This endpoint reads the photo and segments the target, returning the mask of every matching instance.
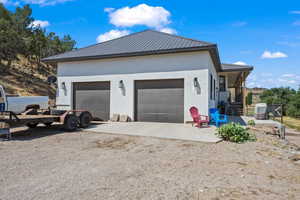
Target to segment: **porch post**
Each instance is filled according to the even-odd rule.
[[[247,90],[245,82],[245,72],[243,72],[242,77],[242,92],[243,106],[243,114],[245,115],[247,111],[246,106],[246,102]]]

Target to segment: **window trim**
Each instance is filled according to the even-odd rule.
[[[213,100],[217,99],[216,98],[216,81],[217,80],[213,79],[213,92],[214,90],[213,95]]]
[[[226,76],[222,75],[219,76],[219,91],[221,92],[225,92],[226,90]],[[223,79],[224,80],[223,85],[223,87],[221,87],[221,81],[220,80]]]
[[[213,77],[211,73],[210,75],[210,100],[212,100],[213,90]]]

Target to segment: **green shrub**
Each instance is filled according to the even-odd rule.
[[[247,124],[250,126],[255,126],[256,125],[254,120],[249,120]]]
[[[248,131],[249,130],[245,128],[239,124],[235,123],[231,123],[224,125],[217,129],[217,135],[226,141],[229,141],[237,143],[242,143],[248,141],[255,141],[256,139],[255,135],[250,134]]]

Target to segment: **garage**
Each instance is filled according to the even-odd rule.
[[[167,80],[151,80],[135,81],[135,120],[138,121],[153,122],[184,123],[184,79],[169,79]]]
[[[94,118],[98,120],[105,121],[109,119],[110,113],[110,82],[82,82],[80,83],[73,83],[73,104],[74,109],[81,110],[87,110],[91,112]]]

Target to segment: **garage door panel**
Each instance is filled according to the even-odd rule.
[[[110,83],[108,82],[92,82],[90,83],[74,83],[74,109],[82,110],[86,110],[90,111],[93,116],[97,119],[105,121],[109,119],[110,105]]]
[[[166,80],[136,81],[135,85],[136,89],[135,93],[136,97],[136,120],[139,121],[164,122],[173,122],[182,123],[184,120],[184,83],[183,79],[177,79],[175,80]]]

